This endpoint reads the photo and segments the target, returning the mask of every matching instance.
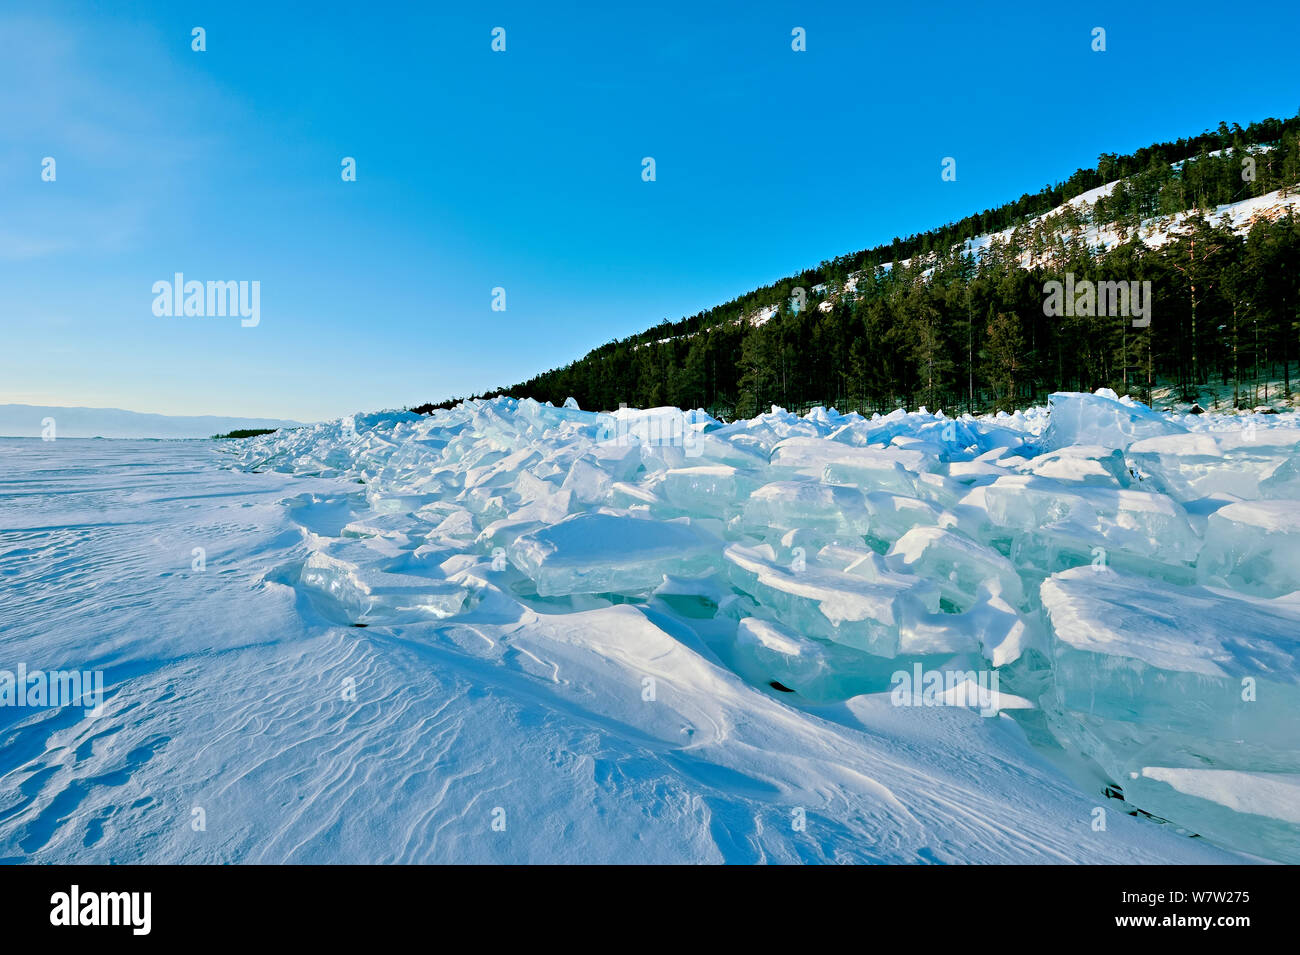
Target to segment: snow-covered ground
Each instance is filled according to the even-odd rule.
[[[0,440],[0,703],[6,669],[103,671],[103,708],[0,705],[0,860],[199,862],[589,861],[1148,862],[1300,861],[1300,662],[1300,426],[1296,414],[1168,417],[1104,394],[1054,396],[1052,408],[979,419],[902,412],[870,419],[818,409],[801,418],[780,411],[728,425],[674,409],[597,414],[504,398],[422,416],[399,412],[363,415],[236,443]]]
[[[1183,388],[1173,381],[1153,387],[1152,400],[1155,408],[1173,410],[1181,414],[1187,413],[1196,403],[1205,410],[1233,414],[1234,405],[1245,411],[1294,411],[1300,404],[1300,379],[1293,365],[1291,380],[1274,372],[1257,376],[1246,373],[1238,383],[1224,383],[1219,376],[1212,376],[1207,383],[1190,388],[1196,402],[1183,400]]]

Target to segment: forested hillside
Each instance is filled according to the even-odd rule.
[[[1251,381],[1276,376],[1290,393],[1291,363],[1300,358],[1300,224],[1295,193],[1300,180],[1299,116],[1229,127],[1122,155],[1102,154],[1095,168],[1076,171],[1065,182],[935,230],[831,260],[714,308],[596,348],[581,360],[477,397],[507,394],[558,403],[573,395],[584,408],[673,405],[702,408],[723,416],[752,415],[775,403],[794,410],[820,404],[867,412],[923,406],[955,412],[1022,406],[1056,390],[1090,390],[1103,386],[1148,398],[1155,380],[1175,380],[1182,399],[1197,400],[1200,386],[1237,383],[1237,404],[1252,404]],[[1046,282],[1150,282],[1150,323],[1135,323],[1123,316],[1045,315]],[[423,412],[457,403],[456,398],[415,408]],[[1214,216],[1215,208],[1232,204],[1231,215]]]

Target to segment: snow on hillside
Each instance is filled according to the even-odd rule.
[[[1300,192],[1293,188],[1289,190],[1278,190],[1234,203],[1219,205],[1205,216],[1212,225],[1230,226],[1238,235],[1247,232],[1256,222],[1273,220],[1294,214],[1300,209]],[[1144,243],[1153,248],[1167,243],[1174,235],[1187,232],[1187,222],[1191,214],[1184,212],[1172,216],[1143,221],[1140,234]]]
[[[1053,209],[1034,217],[1015,227],[966,239],[960,246],[965,254],[977,259],[1009,244],[1017,233],[1026,236],[1058,219],[1068,210],[1085,224],[1075,235],[1075,240],[1094,250],[1109,251],[1129,239],[1129,232],[1112,222],[1093,221],[1093,209],[1098,200],[1111,194],[1123,180],[1116,180],[1080,194]],[[1204,210],[1207,221],[1216,226],[1228,226],[1239,235],[1248,232],[1256,222],[1273,220],[1300,212],[1300,183],[1290,188]],[[1137,237],[1148,247],[1157,248],[1189,229],[1189,221],[1197,212],[1192,211],[1144,219],[1136,229]],[[841,288],[831,288],[824,284],[814,286],[812,293],[826,298],[818,306],[821,311],[829,311],[838,297],[853,294],[866,272],[854,272],[847,277]],[[765,324],[777,314],[780,306],[773,304],[756,310],[742,319],[757,327]],[[1018,254],[1017,261],[1023,269],[1046,264],[1050,253],[1035,256],[1031,249]],[[882,263],[882,271],[911,267],[916,260],[909,258],[896,263]],[[1252,148],[1252,152],[1268,151],[1266,146]],[[927,278],[934,269],[926,268],[921,274]],[[932,254],[922,261],[935,261]]]
[[[1300,861],[1297,805],[1300,599],[1300,424],[1296,414],[1168,417],[1109,394],[1069,395],[1042,409],[977,418],[899,412],[869,419],[819,408],[800,418],[780,410],[729,425],[672,408],[599,414],[510,399],[471,402],[426,418],[401,411],[363,415],[226,445],[0,440],[5,669],[76,667],[105,673],[103,711],[0,706],[0,858],[7,861],[292,862],[1145,862]]]
[[[1128,233],[1114,223],[1091,221],[1092,208],[1096,200],[1116,189],[1117,181],[1089,191],[1017,227],[979,236],[965,241],[964,252],[977,256],[1009,243],[1017,231],[1027,235],[1035,228],[1049,223],[1069,208],[1074,209],[1087,224],[1077,235],[1078,242],[1094,250],[1107,251],[1127,241]],[[1300,187],[1294,187],[1231,203],[1220,205],[1203,213],[1211,225],[1231,227],[1237,234],[1244,234],[1257,222],[1285,217],[1300,210]],[[1189,220],[1197,213],[1191,211],[1144,219],[1135,232],[1147,247],[1158,248],[1189,229]],[[1045,263],[1048,255],[1036,256],[1030,251],[1023,251],[1016,260],[1024,269]],[[856,285],[861,273],[854,273],[845,285],[850,291]],[[898,264],[905,268],[911,266],[913,259],[907,259]],[[887,271],[894,267],[892,262],[880,266]]]

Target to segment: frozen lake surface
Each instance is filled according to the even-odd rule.
[[[0,706],[0,860],[47,862],[1178,862],[1243,861],[1251,840],[1192,838],[1186,823],[1129,815],[1130,804],[1101,795],[1117,712],[1080,711],[1080,680],[1120,694],[1096,647],[1047,630],[1037,582],[1055,572],[1042,598],[1059,620],[1144,597],[1155,620],[1163,587],[1205,599],[1192,557],[1217,533],[1221,579],[1255,572],[1232,562],[1234,534],[1275,516],[1244,513],[1215,532],[1204,505],[1184,507],[1163,491],[1134,504],[1106,482],[1115,464],[1102,452],[1061,461],[1007,446],[1006,435],[1040,436],[1021,420],[969,452],[831,436],[838,422],[788,417],[725,433],[698,420],[701,445],[637,439],[581,411],[497,406],[453,421],[374,416],[223,447],[213,442],[0,439],[0,671],[102,670],[106,695],[98,716],[79,706]],[[896,706],[888,672],[942,663],[1005,674],[996,705]],[[1113,519],[1070,532],[1114,547],[1106,588],[1062,568],[1043,527],[1110,507]],[[1259,738],[1256,764],[1255,814],[1291,836],[1275,800],[1288,798],[1288,739]],[[1286,685],[1286,646],[1210,647],[1200,632],[1203,688],[1240,676],[1230,660],[1267,658],[1262,685]],[[1055,480],[1076,496],[1027,522],[1011,561],[996,549],[1000,494],[1026,503]],[[1148,784],[1177,789],[1198,821],[1219,787],[1162,753]],[[1246,597],[1259,626],[1286,625],[1286,604],[1257,584]],[[1150,687],[1188,668],[1139,646],[1121,669],[1160,668]],[[1086,764],[1062,720],[1095,721],[1096,750]],[[1186,749],[1202,730],[1193,718],[1154,723]],[[1139,559],[1161,568],[1135,596],[1122,590]],[[1135,632],[1082,626],[1112,652]],[[1166,457],[1154,458],[1167,482],[1194,480]],[[889,487],[890,500],[816,489]],[[1047,462],[1022,487],[1020,460]],[[1052,689],[1050,663],[1076,682]],[[1060,701],[1054,714],[1040,710],[1039,694]]]

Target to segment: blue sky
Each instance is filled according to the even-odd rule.
[[[1300,7],[1292,3],[1241,5],[1194,2],[1135,11],[1130,3],[868,4],[413,4],[119,3],[10,3],[0,17],[0,403],[107,406],[174,414],[260,415],[313,420],[509,385],[610,339],[695,312],[823,260],[995,206],[1094,163],[1098,154],[1300,109],[1294,42],[1300,31]],[[249,329],[233,318],[155,317],[152,286],[179,271],[188,279],[260,281],[261,323]],[[957,182],[940,180],[942,157],[957,158]],[[1107,52],[1090,50],[1092,27],[1107,29]],[[342,157],[356,157],[357,182],[341,181]],[[806,28],[807,52],[791,51],[792,28]],[[641,181],[643,156],[656,158],[656,182]],[[495,26],[506,28],[506,52],[490,50]],[[206,29],[206,52],[191,51],[194,26]],[[506,288],[506,311],[491,310],[492,288]],[[40,179],[45,156],[56,158],[56,181]]]

